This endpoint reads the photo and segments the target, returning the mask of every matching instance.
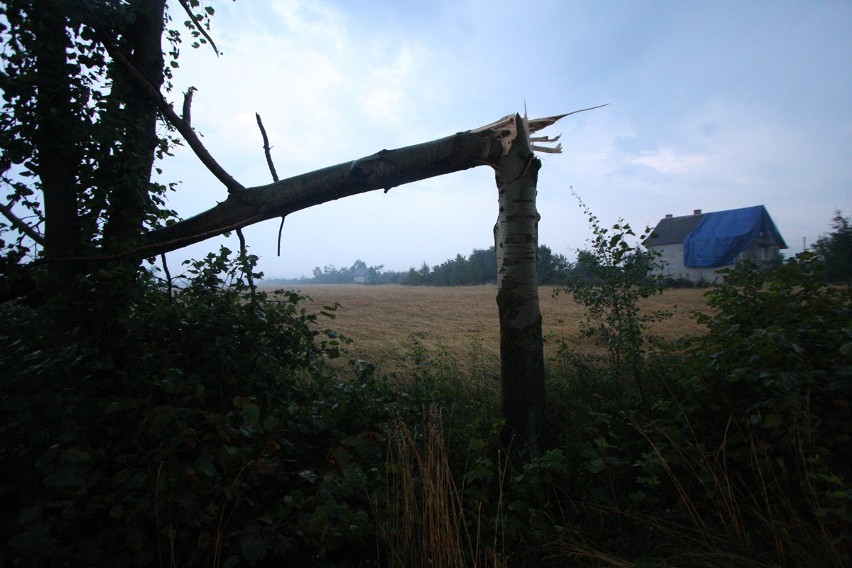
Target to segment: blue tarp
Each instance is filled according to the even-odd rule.
[[[775,242],[784,242],[765,208],[761,205],[753,207],[704,214],[699,224],[693,232],[684,239],[684,265],[688,267],[719,267],[733,264],[736,257],[754,243],[761,234],[768,234]]]

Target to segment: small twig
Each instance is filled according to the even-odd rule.
[[[191,127],[191,107],[193,95],[197,89],[191,85],[184,95],[182,118],[186,125]]]
[[[192,11],[186,0],[177,0],[181,5],[189,16],[192,22],[195,27],[204,37],[209,42],[218,58],[220,54],[215,44],[210,36],[203,27],[195,15]]]
[[[262,136],[264,152],[269,169],[274,182],[278,182],[279,180],[271,155],[271,149],[266,131],[264,127],[259,113],[256,113],[256,120]]]
[[[164,272],[166,276],[167,288],[167,296],[171,303],[172,295],[172,278],[168,267],[165,253],[162,253],[160,256]]]
[[[256,113],[256,120],[262,136],[264,151],[268,167],[274,182],[278,182],[279,180],[271,155],[271,149],[266,131],[259,114],[260,113]],[[282,216],[279,227],[277,245],[277,256],[280,257],[281,241],[285,216]]]
[[[281,222],[279,226],[278,234],[277,247],[277,256],[280,257],[281,253],[281,240],[283,229],[284,223],[286,216],[282,216],[281,218]]]

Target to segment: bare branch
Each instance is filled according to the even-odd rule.
[[[19,231],[40,245],[44,247],[44,237],[40,234],[22,219],[15,214],[11,205],[0,203],[0,213]]]
[[[278,182],[279,180],[271,155],[271,147],[270,147],[267,134],[259,113],[256,113],[256,120],[262,136],[264,152],[271,175],[274,182]],[[277,256],[280,257],[281,241],[285,216],[282,216],[280,225],[279,226],[277,244]]]
[[[262,122],[260,115],[256,112],[256,120],[262,136],[264,152],[265,152],[266,160],[272,177],[274,182],[278,182],[279,180],[271,155],[271,151],[267,134]]]
[[[191,127],[191,108],[193,93],[198,90],[194,87],[190,86],[184,95],[182,118],[186,125]]]
[[[279,226],[277,244],[277,256],[281,257],[281,240],[283,229],[284,223],[287,216],[282,216],[281,221]]]

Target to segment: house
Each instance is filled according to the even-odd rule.
[[[664,263],[663,273],[669,277],[686,279],[695,282],[705,281],[712,282],[720,277],[715,272],[722,268],[735,266],[737,262],[747,259],[759,262],[773,260],[780,250],[788,248],[786,244],[764,206],[758,206],[706,213],[696,209],[692,215],[675,217],[669,213],[658,223],[651,235],[644,242],[645,246],[660,253],[660,258]]]
[[[369,269],[365,267],[359,266],[355,267],[352,274],[354,283],[359,283],[363,284],[368,282],[370,274],[369,273]]]

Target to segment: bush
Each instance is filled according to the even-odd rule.
[[[657,423],[642,426],[641,431],[653,449],[650,460],[663,467],[666,476],[679,490],[680,510],[687,514],[696,533],[715,547],[781,564],[804,565],[844,565],[850,561],[848,524],[852,517],[852,493],[849,448],[852,423],[849,419],[850,381],[852,374],[852,289],[827,286],[821,280],[821,267],[811,254],[806,254],[768,268],[747,263],[726,273],[724,283],[707,293],[712,313],[697,316],[707,327],[707,335],[691,340],[683,366],[670,383],[676,398],[659,402]]]
[[[592,250],[580,251],[575,269],[563,289],[571,293],[576,301],[587,309],[588,314],[581,328],[583,335],[596,341],[606,349],[608,355],[607,362],[614,377],[630,376],[634,381],[644,402],[647,398],[645,381],[647,345],[647,329],[648,323],[669,317],[668,313],[661,311],[648,314],[640,312],[638,302],[662,291],[658,270],[660,266],[659,253],[647,249],[641,244],[652,230],[647,227],[639,240],[631,227],[621,219],[610,228],[604,228],[596,217],[581,200],[580,205],[588,217],[593,236],[590,242]]]
[[[367,372],[345,382],[328,371],[323,361],[340,354],[342,339],[331,332],[319,332],[320,317],[298,306],[302,298],[294,293],[258,294],[250,301],[243,297],[241,284],[221,282],[213,273],[233,267],[225,253],[195,265],[194,281],[172,299],[153,280],[137,302],[127,325],[123,367],[83,339],[59,349],[50,344],[50,327],[38,310],[13,303],[3,304],[0,364],[4,370],[0,434],[4,481],[0,488],[6,521],[2,527],[3,564],[150,566],[158,563],[192,565],[251,565],[271,556],[319,565],[353,557],[353,549],[371,557],[375,547],[368,495],[359,488],[374,484],[385,449],[376,427],[394,417],[390,388]],[[333,306],[322,311],[333,317]]]
[[[155,278],[148,279],[129,314],[122,358],[98,351],[98,342],[84,338],[59,346],[41,309],[9,302],[0,305],[0,365],[4,370],[0,407],[0,458],[4,463],[1,565],[263,565],[360,566],[455,563],[522,566],[647,565],[710,566],[849,565],[850,470],[849,466],[850,290],[819,283],[820,265],[806,255],[769,269],[741,266],[707,295],[714,312],[700,318],[708,333],[644,366],[652,385],[642,405],[637,384],[579,359],[549,378],[549,428],[556,447],[538,454],[508,455],[499,443],[498,402],[493,383],[464,376],[446,353],[431,354],[413,333],[407,372],[393,380],[377,377],[371,364],[354,360],[349,370],[324,363],[343,354],[347,340],[323,328],[335,305],[308,314],[297,293],[247,294],[244,271],[223,252],[190,266],[191,282],[172,298]]]

